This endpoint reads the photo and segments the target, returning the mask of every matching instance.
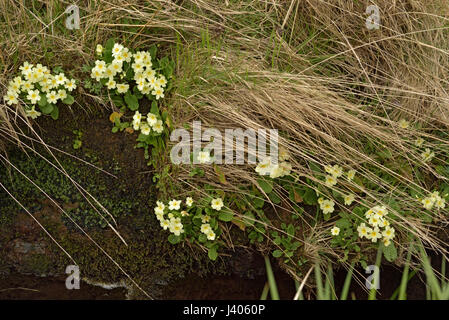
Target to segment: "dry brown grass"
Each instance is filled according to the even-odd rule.
[[[173,100],[177,110],[185,109],[186,104],[195,112],[195,117],[189,112],[176,123],[179,124],[200,118],[205,126],[221,129],[230,128],[277,128],[288,138],[281,141],[294,157],[294,172],[317,182],[305,161],[313,161],[321,166],[332,163],[354,168],[366,179],[380,185],[380,191],[363,190],[369,204],[383,203],[392,199],[398,202],[403,212],[395,212],[398,218],[395,224],[398,229],[413,233],[435,249],[447,253],[447,245],[436,237],[432,227],[420,220],[405,216],[405,211],[417,211],[421,205],[417,200],[400,190],[400,186],[413,185],[424,190],[432,189],[431,182],[418,179],[415,171],[420,166],[430,174],[436,174],[433,167],[422,163],[420,153],[412,146],[417,137],[440,142],[441,151],[447,147],[447,142],[435,135],[432,130],[447,128],[448,104],[447,84],[448,48],[447,32],[448,6],[443,2],[427,5],[422,2],[403,1],[392,4],[386,1],[377,3],[381,9],[382,28],[378,31],[368,31],[365,27],[364,3],[355,8],[352,3],[341,1],[292,1],[290,6],[271,7],[266,14],[276,12],[272,20],[275,40],[260,37],[260,31],[252,37],[241,38],[236,34],[225,42],[231,49],[212,54],[196,51],[198,58],[196,67],[188,71],[188,76],[194,78],[188,93]],[[226,166],[222,169],[229,184],[221,185],[213,168],[208,167],[207,179],[191,178],[188,166],[175,178],[198,190],[205,181],[232,193],[241,185],[257,185],[254,167]],[[329,223],[304,230],[305,254],[316,259],[318,251],[340,255],[327,246]],[[385,164],[365,150],[367,142],[377,142],[379,150],[390,150],[399,165]],[[396,124],[401,117],[424,129],[401,130]],[[270,62],[270,55],[264,56],[266,52],[278,54],[275,69]],[[441,212],[434,223],[446,224],[446,212]],[[336,189],[347,194],[355,185],[341,185]],[[386,172],[396,178],[394,183],[379,177]],[[286,200],[282,208],[273,204],[275,210],[290,209]],[[205,72],[201,65],[205,60],[211,66]],[[310,39],[309,30],[316,31]],[[212,11],[220,12],[217,4]]]

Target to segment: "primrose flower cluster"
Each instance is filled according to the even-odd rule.
[[[288,153],[282,146],[279,150],[279,160],[277,164],[272,163],[270,156],[265,158],[256,166],[255,171],[261,175],[269,175],[273,179],[282,177],[290,175],[292,169],[292,165],[287,161],[290,159],[290,155]]]
[[[382,241],[385,246],[389,246],[391,242],[395,235],[395,229],[391,227],[389,222],[386,218],[388,211],[385,206],[376,206],[366,211],[365,217],[368,221],[368,227],[366,223],[362,223],[357,227],[357,231],[360,238],[365,238],[372,241],[374,243],[376,243],[378,239],[382,239]],[[331,234],[334,236],[338,236],[340,232],[340,227],[334,226],[331,230]]]
[[[395,235],[395,229],[391,227],[389,222],[386,217],[388,214],[388,209],[384,206],[376,206],[366,211],[365,217],[368,221],[368,227],[365,223],[361,223],[358,227],[357,230],[360,238],[365,238],[372,241],[372,242],[376,243],[378,239],[381,239],[385,246],[389,246],[391,242]]]
[[[68,79],[62,72],[53,75],[48,67],[38,64],[35,66],[26,62],[20,67],[21,73],[9,82],[6,95],[4,97],[4,101],[9,105],[19,104],[19,100],[25,103],[25,111],[27,116],[35,119],[43,113],[51,113],[59,99],[65,103],[70,104],[66,99],[70,95],[67,93],[73,91],[76,87],[76,83],[74,79]],[[36,110],[36,105],[38,106],[41,112]]]
[[[185,215],[186,211],[179,212],[182,202],[181,200],[172,200],[168,202],[168,207],[161,201],[156,202],[157,206],[154,208],[154,212],[161,226],[164,230],[168,230],[175,235],[178,236],[184,232],[183,225],[181,221],[181,217]],[[194,201],[190,198],[186,198],[185,203],[187,207],[191,206]],[[169,212],[167,214],[167,218],[165,215],[167,207]]]
[[[168,202],[168,207],[162,201],[157,201],[157,205],[154,209],[154,212],[162,228],[169,231],[176,236],[179,236],[185,232],[183,221],[184,219],[184,223],[190,223],[195,214],[191,212],[193,208],[194,201],[191,197],[187,197],[184,202],[184,209],[181,208],[183,204],[181,200],[174,199]],[[198,217],[201,219],[201,224],[199,228],[199,231],[206,236],[207,240],[214,241],[217,236],[211,224],[212,217],[207,214],[202,214]],[[217,211],[221,210],[224,204],[222,198],[216,198],[211,200],[211,208]]]
[[[167,81],[164,75],[158,75],[152,67],[153,66],[151,54],[147,51],[139,51],[133,54],[129,49],[118,43],[114,43],[112,50],[112,55],[113,59],[111,63],[107,63],[102,60],[95,60],[95,66],[91,71],[91,77],[97,81],[106,80],[105,84],[109,90],[116,90],[118,94],[125,94],[130,88],[125,78],[130,68],[133,70],[133,80],[135,81],[137,89],[144,95],[153,95],[158,100],[164,97],[164,88],[166,87]],[[97,55],[103,55],[103,47],[97,44]]]
[[[325,186],[331,187],[338,183],[338,179],[344,174],[342,166],[337,165],[325,165],[324,168],[327,174],[325,178]],[[329,214],[335,211],[334,210],[335,202],[330,199],[325,199],[321,197],[317,200],[320,207],[324,214]],[[355,199],[354,194],[349,194],[344,197],[344,205],[351,205]],[[349,181],[353,180],[357,171],[350,169],[346,174]]]
[[[427,197],[421,200],[421,204],[422,203],[424,208],[430,210],[435,206],[438,209],[444,209],[446,204],[445,205],[445,201],[444,197],[441,197],[438,191],[434,191]]]
[[[149,135],[153,130],[156,134],[160,134],[162,133],[164,129],[162,120],[158,118],[155,114],[151,113],[151,112],[146,115],[146,117],[142,115],[139,111],[135,111],[132,124],[135,131],[140,130],[142,134],[147,135]]]
[[[430,162],[435,156],[435,152],[434,152],[429,148],[428,147],[421,153],[421,157],[424,162]],[[415,146],[419,148],[422,147],[425,142],[425,141],[423,138],[419,137],[415,140]]]
[[[333,200],[329,199],[325,199],[322,197],[321,196],[318,200],[318,204],[320,205],[320,209],[322,210],[324,214],[329,214],[334,212],[334,209],[335,203]],[[344,197],[344,204],[347,205],[351,205],[355,198],[356,197],[352,194],[349,194]]]
[[[324,168],[327,174],[325,177],[325,184],[327,187],[331,187],[337,184],[338,182],[338,178],[339,178],[344,174],[343,169],[341,166],[337,165],[332,166],[330,165],[325,165]],[[350,169],[346,174],[349,181],[350,181],[354,178],[356,171],[352,169]]]
[[[320,209],[322,210],[324,214],[329,214],[335,211],[334,210],[335,203],[333,200],[329,199],[325,199],[322,197],[321,196],[318,200],[318,204],[320,205]]]

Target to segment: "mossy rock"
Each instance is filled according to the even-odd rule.
[[[49,139],[52,144],[113,174],[109,175],[72,157],[58,155],[59,162],[67,173],[97,199],[112,215],[117,223],[116,228],[126,241],[128,246],[123,243],[79,192],[72,182],[49,163],[57,164],[45,149],[37,147],[37,151],[48,160],[15,148],[8,149],[9,160],[21,171],[56,201],[67,213],[78,224],[145,290],[156,297],[161,291],[161,285],[175,281],[191,273],[202,276],[229,273],[229,268],[225,259],[219,259],[215,262],[211,262],[206,254],[195,247],[191,247],[186,244],[171,245],[167,240],[168,233],[161,229],[151,210],[156,199],[156,191],[152,183],[151,175],[141,172],[148,169],[142,155],[142,162],[137,162],[138,155],[126,158],[122,153],[137,152],[132,147],[134,142],[121,145],[118,139],[114,147],[122,150],[118,158],[113,155],[114,148],[103,149],[99,152],[93,150],[94,144],[83,140],[83,147],[76,151],[72,149],[71,140],[63,137],[60,132]],[[126,279],[124,273],[67,217],[32,184],[12,167],[0,167],[0,179],[10,191],[42,224],[54,238],[73,258],[80,267],[81,275],[95,281],[110,283]],[[0,201],[4,204],[0,210],[0,241],[4,250],[0,250],[0,261],[4,262],[3,269],[9,270],[15,266],[6,247],[12,240],[24,237],[36,238],[46,242],[46,254],[31,255],[24,258],[25,266],[18,271],[36,274],[64,274],[67,265],[74,264],[35,222],[5,192],[0,192]],[[72,123],[69,121],[63,125],[68,134],[76,126],[87,132],[89,124]],[[34,225],[34,230],[22,231],[24,223]],[[133,141],[132,137],[121,138]],[[111,218],[108,218],[110,223],[115,226]],[[109,128],[107,134],[112,135]],[[135,291],[138,297],[140,291]]]

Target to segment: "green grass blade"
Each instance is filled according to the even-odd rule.
[[[411,257],[412,251],[412,247],[411,245],[407,254],[406,262],[404,268],[399,289],[399,295],[398,299],[401,300],[406,300],[406,294],[407,286],[409,279],[409,270]]]
[[[439,282],[431,265],[430,260],[427,255],[422,245],[420,247],[420,255],[422,262],[425,274],[426,274],[427,282],[430,289],[432,295],[432,299],[439,299],[443,296],[441,288]]]
[[[347,300],[347,298],[351,282],[353,274],[354,268],[355,263],[353,262],[350,267],[345,278],[344,284],[340,295],[340,300]]]
[[[260,299],[261,300],[267,300],[267,298],[269,290],[269,284],[270,283],[266,282],[263,289]]]
[[[376,261],[375,266],[376,264],[377,268],[380,268],[380,264],[382,259],[382,255],[383,245],[384,244],[380,243],[378,249],[376,257]],[[369,293],[368,300],[376,300],[377,289],[374,287],[372,288],[371,288]],[[375,279],[374,283],[378,283],[379,279],[378,280],[379,274],[380,273],[375,272],[374,275],[375,275]]]
[[[318,262],[315,266],[315,276],[317,287],[317,300],[325,300],[325,291],[323,287],[321,270],[319,265]]]
[[[268,281],[269,285],[270,293],[272,300],[280,300],[278,291],[277,289],[276,280],[275,280],[270,261],[268,257],[266,256],[264,257],[265,261],[266,269]]]

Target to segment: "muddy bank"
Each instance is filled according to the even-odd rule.
[[[42,300],[51,299],[74,300],[78,299],[93,300],[122,300],[132,297],[132,292],[126,288],[116,288],[119,284],[101,284],[91,285],[82,280],[79,290],[68,290],[65,286],[65,277],[41,277],[19,274],[11,274],[7,276],[0,277],[0,299],[10,299],[14,300],[29,299],[35,299]],[[256,300],[260,299],[263,288],[267,280],[266,275],[258,275],[251,278],[242,278],[236,275],[202,277],[190,273],[186,278],[162,285],[162,293],[157,298],[171,300]],[[399,286],[401,278],[401,270],[391,266],[381,266],[380,288],[376,298],[381,301],[390,299]],[[295,286],[291,278],[280,270],[276,270],[275,277],[281,299],[290,300],[295,296]],[[422,300],[426,298],[425,291],[425,285],[418,274],[409,281],[407,289],[407,300]],[[365,300],[369,297],[364,284],[365,278],[359,274],[351,282],[348,299]],[[339,295],[342,289],[346,274],[343,270],[335,272],[335,292]],[[305,298],[310,299],[315,299],[314,294],[309,290],[305,290]],[[113,289],[104,289],[108,287]]]
[[[82,281],[79,290],[69,290],[65,288],[65,277],[48,277],[46,278],[28,275],[21,275],[15,274],[0,278],[0,299],[17,300],[21,300],[25,299],[36,300],[58,299],[65,300],[122,300],[127,299],[128,294],[128,290],[124,288],[105,289],[99,286],[94,286]],[[167,286],[159,298],[170,300],[207,300],[211,299],[220,300],[255,300],[259,299],[267,277],[259,276],[254,279],[244,279],[234,276],[219,276],[207,278],[202,278],[193,274],[184,279],[180,280]],[[278,276],[278,283],[280,287],[280,295],[288,299],[294,296],[294,286],[292,280],[285,274],[282,276]]]

